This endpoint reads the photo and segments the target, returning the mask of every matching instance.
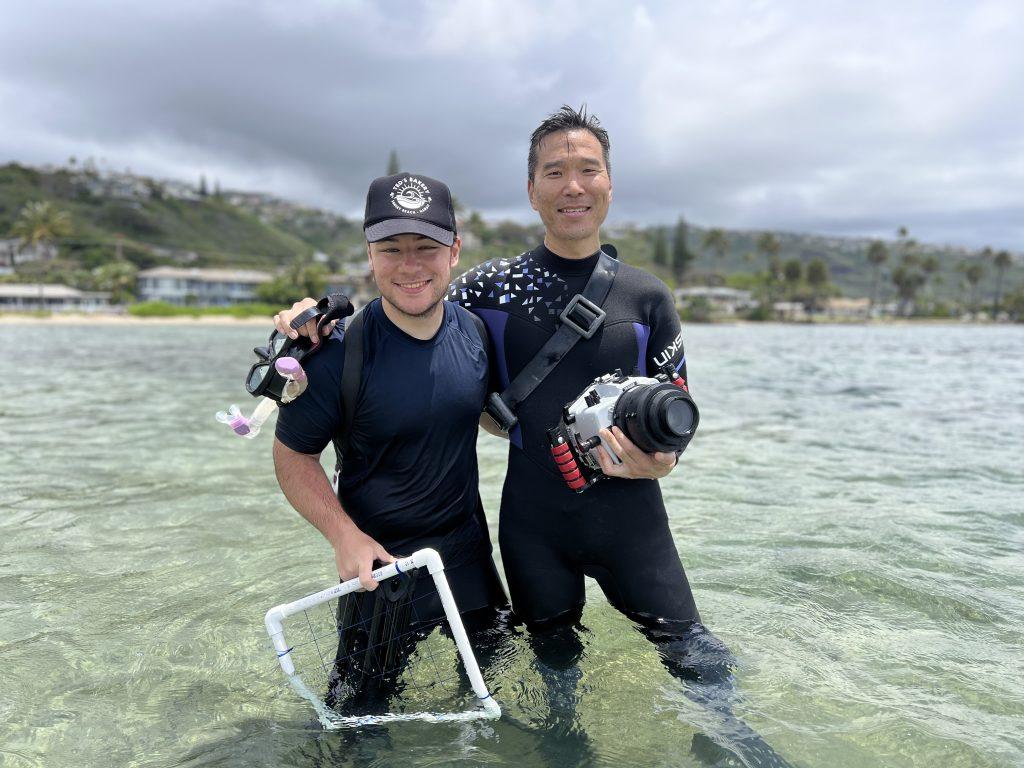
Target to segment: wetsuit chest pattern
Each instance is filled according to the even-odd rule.
[[[647,272],[622,264],[603,307],[608,317],[594,338],[580,341],[521,407],[518,413],[520,425],[510,433],[511,442],[533,460],[553,473],[545,431],[557,422],[562,407],[577,395],[595,377],[620,367],[627,374],[635,371],[643,375],[654,366],[670,362],[686,376],[679,323],[670,294],[664,284]],[[512,259],[487,262],[461,276],[452,285],[448,297],[481,317],[487,325],[496,352],[492,388],[503,390],[557,329],[558,315],[572,297],[582,291],[596,263],[597,254],[582,260],[562,259],[542,246]]]

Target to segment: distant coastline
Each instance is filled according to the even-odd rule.
[[[272,325],[272,318],[259,316],[237,317],[221,315],[201,315],[189,316],[183,315],[163,317],[142,317],[126,314],[96,313],[56,313],[48,315],[42,315],[27,313],[0,313],[0,324],[85,325],[222,325]]]
[[[238,317],[222,315],[188,315],[141,317],[129,314],[64,312],[46,315],[27,313],[0,313],[0,324],[23,325],[35,324],[54,325],[205,325],[215,326],[236,325],[272,325],[272,316],[254,316]],[[684,328],[696,325],[833,325],[856,326],[862,325],[879,326],[929,325],[958,326],[1010,326],[1014,323],[985,321],[968,321],[952,318],[903,318],[847,319],[822,317],[808,320],[780,320],[756,321],[734,318],[725,318],[704,322],[683,320]]]

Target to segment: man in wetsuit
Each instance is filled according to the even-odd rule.
[[[478,422],[486,391],[488,371],[487,348],[469,312],[443,299],[460,246],[449,190],[443,183],[424,176],[399,174],[375,180],[369,188],[364,225],[370,267],[381,296],[363,309],[362,339],[363,359],[357,406],[351,424],[344,424],[341,396],[346,340],[344,330],[335,330],[318,353],[304,358],[309,384],[303,395],[280,409],[273,452],[278,480],[288,500],[332,545],[341,579],[358,576],[367,591],[378,587],[370,574],[375,561],[389,562],[423,547],[433,547],[441,553],[459,610],[486,623],[507,601],[491,556],[491,547],[478,492],[478,470],[475,449]],[[335,494],[318,458],[331,441],[339,442],[344,431],[349,440]],[[432,579],[420,579],[416,592],[423,622],[440,617],[440,603],[422,591],[433,591]]]
[[[610,477],[579,495],[567,488],[552,458],[546,432],[559,421],[561,409],[599,375],[618,369],[648,375],[668,363],[687,378],[680,326],[670,291],[660,280],[640,269],[621,263],[603,307],[607,317],[592,338],[580,340],[517,410],[518,424],[510,432],[509,464],[502,495],[499,532],[502,557],[514,611],[532,627],[574,623],[584,604],[584,575],[596,578],[611,604],[645,626],[664,628],[667,621],[684,630],[701,621],[671,534],[657,478],[665,477],[678,462],[675,454],[644,454],[616,427],[600,436],[624,461],[615,466],[599,447],[601,466]],[[487,323],[496,358],[492,366],[493,388],[503,391],[559,327],[559,315],[572,297],[582,292],[600,256],[599,230],[612,200],[608,134],[594,118],[566,107],[543,122],[532,135],[528,164],[528,198],[546,226],[543,244],[513,259],[486,262],[455,280],[448,297],[477,314]]]
[[[746,765],[787,766],[763,739],[732,713],[730,694],[732,657],[727,648],[703,627],[671,533],[658,481],[678,464],[676,454],[645,454],[616,427],[600,431],[599,459],[606,478],[579,495],[567,487],[550,453],[547,431],[560,421],[562,408],[598,376],[619,369],[644,375],[670,365],[685,379],[687,375],[679,320],[671,294],[661,281],[641,269],[620,263],[602,308],[607,315],[591,337],[580,339],[517,408],[501,502],[499,541],[514,612],[529,626],[531,645],[546,667],[549,697],[575,702],[576,661],[582,648],[574,628],[583,613],[585,576],[596,579],[611,604],[636,622],[656,647],[667,670],[687,682],[686,695],[719,715],[717,740]],[[533,131],[528,159],[528,194],[546,229],[543,244],[513,259],[485,262],[454,282],[448,296],[486,321],[493,351],[492,390],[503,391],[559,328],[559,315],[574,296],[581,293],[602,257],[599,232],[612,198],[608,134],[594,117],[565,106]],[[615,466],[604,451],[605,444],[623,460]]]

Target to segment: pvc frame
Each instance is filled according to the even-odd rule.
[[[482,676],[444,572],[444,566],[439,553],[431,548],[417,550],[413,555],[382,567],[372,572],[372,577],[379,582],[425,566],[432,577],[453,637],[470,683],[480,703],[480,707],[466,712],[446,713],[400,713],[357,717],[340,715],[328,708],[320,697],[311,691],[297,674],[291,656],[292,649],[285,639],[284,622],[287,618],[315,606],[363,589],[357,577],[290,602],[275,606],[265,613],[264,623],[277,655],[280,666],[294,689],[313,705],[325,727],[334,728],[417,720],[435,722],[463,721],[484,718],[496,719],[501,716],[501,708],[491,695]]]

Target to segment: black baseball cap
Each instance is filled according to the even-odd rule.
[[[443,182],[421,175],[410,173],[401,173],[375,179],[371,184],[367,196],[364,223],[364,232],[368,242],[375,242],[400,234],[414,233],[423,235],[447,246],[453,245],[456,234],[456,223],[450,190]]]

